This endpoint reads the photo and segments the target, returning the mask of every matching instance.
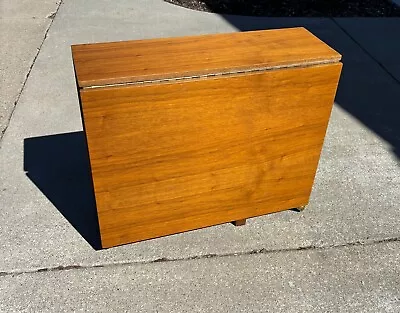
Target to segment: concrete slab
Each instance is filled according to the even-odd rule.
[[[376,60],[380,63],[400,82],[400,62],[399,58],[400,52],[400,42],[398,35],[400,32],[400,18],[335,18],[335,21]]]
[[[348,89],[347,93],[357,95],[357,100],[352,100],[347,102],[343,101],[343,107],[357,117],[371,129],[391,144],[398,158],[400,158],[400,124],[397,117],[400,116],[399,95],[392,87],[400,85],[400,64],[399,60],[400,50],[400,42],[397,35],[400,31],[400,18],[382,19],[358,19],[339,18],[335,20],[346,33],[350,35],[357,44],[369,55],[370,59],[376,62],[387,74],[388,78],[385,83],[374,76],[365,75],[364,69],[354,65],[353,73],[359,73],[356,75],[349,75],[349,79],[353,80],[353,87]]]
[[[0,48],[0,115],[0,140],[6,127],[18,96],[34,58],[37,53],[44,35],[50,21],[42,19],[34,20],[4,19],[0,19],[1,38],[2,44]]]
[[[338,106],[333,113],[325,147],[309,207],[301,214],[290,211],[250,220],[246,227],[236,228],[229,224],[96,252],[86,240],[92,243],[94,228],[90,194],[84,192],[87,188],[87,175],[82,150],[81,124],[70,51],[70,44],[235,31],[253,27],[283,27],[295,24],[305,25],[330,43],[346,50],[347,67],[351,69],[344,83],[341,99],[350,104],[352,83],[349,78],[357,71],[377,78],[379,86],[385,86],[392,97],[399,94],[398,86],[387,82],[391,79],[350,39],[330,19],[257,19],[234,21],[217,15],[183,9],[157,0],[121,1],[117,4],[102,0],[76,0],[67,2],[61,8],[38,57],[4,138],[0,152],[0,220],[4,221],[0,227],[1,254],[0,271],[20,271],[60,266],[81,266],[103,265],[125,262],[150,261],[165,258],[175,259],[211,255],[220,255],[265,250],[296,249],[300,247],[341,245],[351,242],[370,242],[400,237],[398,207],[400,192],[395,184],[400,183],[400,169],[390,142],[384,141],[356,118]],[[358,85],[357,93],[364,85]],[[365,89],[368,95],[374,91]]]
[[[61,0],[41,0],[40,3],[31,0],[27,0],[11,1],[3,0],[1,4],[0,11],[1,18],[14,19],[43,19],[49,16],[50,14],[55,12]]]
[[[0,141],[7,125],[17,99],[33,61],[38,52],[46,32],[52,20],[48,16],[57,9],[59,2],[47,0],[40,2],[40,5],[32,1],[24,0],[22,1],[2,1],[0,8],[0,38],[2,43],[0,47]]]
[[[118,265],[96,268],[75,269],[4,276],[0,278],[0,312],[7,312],[165,312],[311,312],[373,312],[395,313],[400,311],[400,242],[393,242],[376,245],[345,247],[333,249],[308,250],[228,257],[219,257],[185,261]]]

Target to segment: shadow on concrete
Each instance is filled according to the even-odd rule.
[[[101,249],[100,235],[92,181],[85,136],[83,132],[77,132],[38,137],[28,138],[24,140],[24,169],[27,175],[31,180],[53,204],[59,211],[81,235],[95,250]]]
[[[366,0],[362,1],[356,0],[286,0],[197,0],[164,0],[171,3],[181,5],[188,8],[192,8],[222,14],[250,16],[287,17],[382,17],[400,17],[400,8],[389,0]]]

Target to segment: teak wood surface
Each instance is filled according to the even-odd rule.
[[[304,28],[291,28],[276,30],[256,31],[237,33],[154,39],[120,42],[77,45],[72,46],[75,67],[79,87],[98,86],[157,79],[212,74],[263,68],[270,69],[284,67],[311,65],[339,61],[341,57],[338,53],[324,43]]]
[[[248,218],[304,205],[308,203],[329,118],[341,70],[340,55],[311,35],[322,62],[315,64],[308,61],[318,59],[317,54],[309,53],[312,43],[306,41],[306,49],[297,48],[298,55],[306,61],[295,65],[290,61],[300,57],[286,47],[302,46],[296,36],[294,43],[287,39],[288,30],[272,31],[256,32],[259,39],[270,44],[264,47],[264,58],[286,66],[268,69],[264,66],[261,70],[213,77],[187,79],[79,89],[97,206],[102,246],[108,247]],[[88,74],[90,70],[83,71],[82,53],[87,46],[88,67],[93,70],[95,56],[89,58],[90,50],[100,54],[108,44],[101,44],[97,51],[94,45],[78,46],[79,50],[73,50],[78,86],[85,87],[88,82],[98,86],[105,82],[123,82],[128,76],[130,82],[139,81],[144,75],[131,72],[130,76],[114,68],[115,80],[111,79],[113,61],[98,61],[111,67]],[[191,66],[189,60],[197,53],[195,41],[188,39],[154,40],[163,44],[154,51],[155,56],[164,49],[171,54],[178,41],[188,42],[178,51],[186,51],[184,73]],[[243,51],[247,48],[261,51],[261,45],[251,48],[245,45],[247,33],[211,36],[218,44],[232,37],[242,43],[237,51]],[[236,49],[231,52],[233,59],[221,48],[222,52],[212,57],[220,62],[216,67],[223,71],[222,64],[227,64],[229,70],[238,63]],[[125,50],[126,46],[134,46],[134,42],[121,43],[121,51],[113,45],[115,64],[120,64],[125,57],[131,60],[135,52]],[[164,69],[153,66],[152,72],[164,73],[158,78],[174,78],[165,74],[181,59],[177,56],[177,62],[169,60]],[[250,69],[257,68],[258,64],[250,64],[253,60],[246,60]],[[140,41],[138,46],[146,46],[145,41]],[[200,41],[204,41],[208,38],[204,35]],[[129,70],[133,65],[127,61]],[[306,52],[312,56],[307,60]],[[176,74],[181,67],[176,66]]]

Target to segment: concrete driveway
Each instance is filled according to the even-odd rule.
[[[0,144],[0,312],[7,312],[350,312],[400,312],[400,161],[400,69],[398,60],[400,41],[393,37],[400,32],[400,19],[256,18],[218,15],[188,10],[157,0],[65,0],[61,3],[46,1],[36,5],[26,0],[25,11],[19,19],[14,16],[22,10],[4,10],[0,23],[7,47],[2,49],[2,82],[11,82],[1,93],[5,113],[1,122],[5,131]],[[242,228],[228,224],[105,250],[96,250],[93,200],[88,191],[87,165],[82,148],[83,136],[70,49],[71,44],[276,28],[303,25],[343,54],[344,69],[309,206],[303,213],[289,211],[252,219]]]

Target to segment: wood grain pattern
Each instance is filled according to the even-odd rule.
[[[321,63],[338,62],[342,56],[302,27],[286,29],[196,36],[133,41],[79,45],[72,46],[75,69],[79,86],[83,87],[169,78],[254,69],[261,68],[271,68],[313,65]]]
[[[90,157],[103,247],[109,247],[261,215],[304,205],[308,202],[341,69],[341,63],[328,65],[267,71],[241,75],[156,84],[135,85],[120,87],[81,89],[80,94]],[[93,80],[85,75],[81,82],[88,83]]]

